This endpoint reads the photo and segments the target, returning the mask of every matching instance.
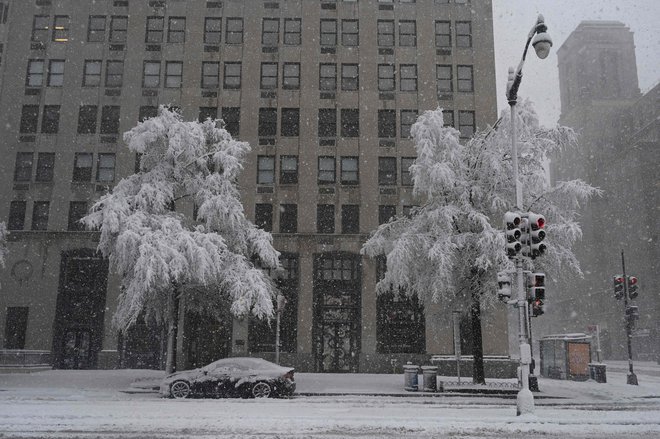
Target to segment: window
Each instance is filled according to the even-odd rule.
[[[378,91],[395,91],[395,66],[391,64],[378,64]]]
[[[54,134],[58,133],[59,128],[60,110],[60,105],[45,105],[42,118],[41,132],[45,134]]]
[[[228,44],[243,44],[243,18],[227,18],[226,32],[225,41]]]
[[[318,204],[317,207],[317,233],[328,234],[333,234],[335,231],[335,206],[331,204]]]
[[[445,93],[450,93],[453,91],[452,76],[452,65],[436,65],[436,83],[438,96]]]
[[[33,209],[31,230],[47,230],[48,226],[49,212],[49,201],[35,201],[33,204]]]
[[[337,19],[321,19],[320,26],[320,42],[321,46],[336,46],[337,42]]]
[[[442,115],[443,113],[443,126],[447,127],[450,126],[454,127],[454,112],[451,110],[443,110]]]
[[[335,183],[335,158],[331,156],[318,156],[318,184],[330,184]]]
[[[122,60],[109,60],[106,64],[105,86],[111,88],[118,88],[122,87],[123,83],[124,61]]]
[[[77,182],[87,182],[91,181],[92,175],[93,153],[75,153],[72,181]]]
[[[396,171],[396,157],[379,157],[378,166],[378,181],[379,185],[396,185],[397,172]]]
[[[199,109],[198,120],[200,122],[204,122],[208,119],[214,120],[217,119],[217,107],[200,107]]]
[[[26,81],[26,87],[40,87],[43,85],[45,64],[44,60],[29,60],[28,65]]]
[[[39,112],[39,105],[23,105],[22,109],[20,125],[19,129],[20,133],[35,133],[37,132]]]
[[[27,182],[31,181],[32,177],[33,157],[33,153],[29,152],[18,152],[16,156],[14,179],[15,182]]]
[[[457,88],[459,92],[473,92],[473,66],[458,65],[457,68]]]
[[[265,230],[263,231],[272,232],[273,228],[273,209],[272,204],[265,203],[255,204],[255,225],[259,228]]]
[[[342,234],[355,234],[359,233],[359,205],[341,205],[341,212]]]
[[[341,157],[340,180],[342,184],[355,185],[359,183],[359,178],[358,157]]]
[[[97,165],[97,169],[96,182],[113,182],[115,178],[115,153],[102,153],[98,155]]]
[[[414,157],[401,157],[401,186],[412,186],[413,184],[412,175],[409,169],[412,164],[414,163],[415,159]]]
[[[359,75],[358,64],[342,64],[342,90],[349,91],[354,91],[358,90],[359,84]]]
[[[164,17],[147,17],[146,28],[146,37],[145,39],[146,43],[162,43],[164,34]]]
[[[298,156],[290,155],[284,155],[280,157],[280,184],[298,184]]]
[[[411,126],[415,123],[418,114],[417,110],[401,110],[401,134],[400,132],[401,138],[407,139],[411,137]]]
[[[299,108],[282,108],[281,113],[281,136],[286,137],[295,137],[299,136],[299,131],[300,127],[299,116],[300,111]]]
[[[279,42],[279,19],[268,18],[264,18],[262,22],[262,45],[267,46],[277,46]]]
[[[354,19],[342,19],[341,23],[342,29],[342,46],[359,46],[359,21]]]
[[[167,41],[170,43],[184,43],[185,41],[186,17],[169,17],[168,22],[168,28]]]
[[[120,112],[120,106],[102,106],[100,134],[119,134]]]
[[[138,118],[139,122],[142,122],[149,118],[156,117],[158,114],[158,108],[154,106],[141,106],[139,110],[139,113]]]
[[[319,89],[322,91],[335,91],[337,84],[337,71],[336,64],[332,63],[333,64],[320,64],[319,77]]]
[[[242,64],[239,62],[229,62],[224,64],[224,81],[223,85],[224,89],[241,89],[241,74]]]
[[[209,88],[214,89],[219,87],[219,62],[202,62],[202,88]]]
[[[59,15],[54,16],[54,21],[52,37],[52,41],[57,42],[67,42],[69,38],[69,16]]]
[[[280,233],[297,233],[297,205],[293,204],[281,204],[280,207]]]
[[[231,135],[234,138],[238,137],[240,132],[240,107],[223,107],[221,116],[223,121],[225,122],[225,128]]]
[[[259,108],[258,131],[258,135],[261,137],[273,137],[277,135],[277,108]]]
[[[283,41],[285,45],[301,45],[301,18],[288,18],[284,20],[284,41]]]
[[[110,24],[110,42],[112,43],[121,44],[126,43],[127,39],[128,16],[112,16]]]
[[[396,205],[379,205],[378,212],[378,224],[381,225],[387,223],[392,218],[396,216]]]
[[[33,19],[33,24],[31,36],[31,41],[34,42],[44,43],[48,41],[49,37],[49,31],[50,27],[49,25],[50,17],[43,15],[35,15]]]
[[[384,109],[382,110],[378,110],[378,138],[396,138],[396,110]]]
[[[10,207],[9,216],[7,226],[8,230],[23,230],[25,226],[25,221],[26,207],[27,203],[23,200],[15,200],[10,202]]]
[[[412,20],[399,20],[399,46],[412,47],[416,47],[416,21]]]
[[[435,21],[435,43],[436,47],[451,47],[451,26],[450,21]]]
[[[161,65],[159,61],[145,61],[143,67],[143,88],[155,88],[159,87],[160,83],[160,71]]]
[[[276,89],[278,85],[278,64],[269,62],[261,62],[261,76],[260,85],[261,89]]]
[[[78,127],[78,134],[92,134],[96,133],[97,115],[98,110],[98,106],[94,105],[82,105],[79,110]]]
[[[341,109],[341,137],[359,137],[359,109]]]
[[[456,21],[456,47],[472,47],[472,27],[470,21]]]
[[[84,67],[83,86],[90,87],[98,87],[101,82],[101,69],[102,61],[98,60],[85,60]]]
[[[166,63],[165,80],[165,88],[181,88],[182,82],[182,75],[183,63],[178,61],[169,61]]]
[[[216,45],[221,43],[222,25],[222,17],[206,17],[204,27],[204,43]]]
[[[49,63],[48,79],[47,82],[48,86],[60,87],[63,85],[64,69],[64,60],[50,60]]]
[[[460,132],[460,137],[467,138],[472,137],[475,131],[475,115],[474,111],[458,111],[458,122],[459,124],[458,129]]]
[[[283,63],[283,89],[296,90],[300,88],[300,63]]]
[[[257,167],[257,184],[266,184],[270,185],[274,184],[275,180],[275,156],[258,156]]]
[[[400,91],[417,91],[417,66],[413,64],[401,64],[400,67]]]
[[[71,201],[69,206],[68,225],[68,231],[85,231],[85,226],[80,221],[87,213],[87,201]]]
[[[337,127],[337,114],[336,109],[332,108],[330,109],[319,109],[318,120],[318,137],[336,137]]]
[[[24,349],[27,329],[29,307],[7,307],[4,340],[4,349]]]
[[[378,46],[383,47],[390,47],[394,46],[395,39],[394,32],[394,20],[378,20],[377,25],[377,38]]]

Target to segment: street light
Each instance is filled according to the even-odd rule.
[[[532,44],[537,55],[540,59],[545,59],[548,55],[552,45],[552,41],[547,31],[543,16],[539,15],[536,23],[529,32],[522,58],[516,70],[509,68],[506,96],[511,110],[511,121],[510,132],[511,138],[513,174],[515,185],[515,198],[517,210],[522,212],[522,189],[519,181],[518,158],[516,139],[515,108],[517,101],[517,94],[522,78],[522,70],[530,43]],[[524,285],[522,256],[515,257],[518,295],[516,305],[519,311],[520,370],[521,388],[517,396],[517,415],[534,412],[534,398],[529,388],[529,365],[532,361],[531,348],[528,342],[527,331],[527,318],[528,309]]]

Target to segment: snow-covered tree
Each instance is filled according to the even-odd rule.
[[[364,245],[362,252],[371,257],[387,255],[387,272],[377,287],[379,292],[399,289],[410,295],[417,295],[424,304],[444,298],[463,300],[469,310],[474,350],[473,381],[484,384],[480,307],[490,305],[495,297],[496,272],[513,267],[504,252],[503,215],[507,210],[515,210],[515,200],[510,141],[510,112],[504,112],[499,124],[488,130],[477,134],[463,145],[459,142],[459,133],[455,128],[443,126],[442,109],[424,112],[412,127],[411,133],[416,146],[417,158],[410,168],[414,185],[413,194],[422,204],[409,217],[401,216],[388,223],[381,225]],[[524,189],[523,210],[544,214],[548,222],[547,255],[534,261],[537,267],[526,267],[546,270],[549,276],[566,269],[581,273],[571,245],[582,236],[576,212],[580,204],[600,192],[581,180],[549,184],[543,164],[548,155],[561,153],[562,149],[576,147],[576,136],[571,129],[559,126],[552,129],[541,128],[531,103],[524,102],[517,105],[520,180]]]
[[[247,143],[234,140],[226,130],[218,127],[220,121],[187,122],[176,112],[161,106],[157,117],[146,120],[123,135],[129,149],[141,155],[139,172],[121,180],[111,192],[101,197],[92,207],[90,214],[81,220],[88,228],[100,230],[99,250],[121,278],[121,293],[113,321],[118,330],[126,330],[140,317],[169,325],[167,370],[176,368],[174,354],[179,299],[185,298],[185,309],[220,317],[229,303],[232,314],[239,316],[251,313],[260,318],[272,316],[275,286],[261,268],[277,268],[279,253],[272,247],[272,235],[259,229],[246,218],[237,185],[237,178],[250,147]],[[190,199],[197,208],[196,222],[175,210],[176,202],[185,198]]]

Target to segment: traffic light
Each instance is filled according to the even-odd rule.
[[[545,290],[545,273],[528,273],[527,278],[528,301],[532,304],[532,317],[536,317],[544,314]]]
[[[546,243],[541,242],[545,239],[546,235],[545,229],[546,221],[544,216],[530,212],[528,216],[528,230],[529,256],[533,259],[544,254],[547,249]]]
[[[638,295],[638,281],[636,277],[634,276],[627,276],[628,295],[630,299],[635,299]]]
[[[624,294],[624,282],[625,280],[623,276],[623,275],[618,274],[620,275],[615,275],[613,279],[614,285],[614,294],[616,299],[619,300],[623,298]]]
[[[633,327],[635,323],[635,321],[639,319],[639,311],[638,306],[631,305],[627,307],[626,308],[625,312],[626,316],[626,320],[627,324],[631,327]]]
[[[503,300],[504,301],[510,299],[511,295],[511,281],[509,273],[505,272],[498,272],[498,290],[497,295],[499,300]]]
[[[506,251],[507,257],[512,258],[518,255],[522,249],[522,245],[520,241],[521,237],[521,233],[520,226],[522,219],[520,214],[516,212],[507,212],[504,217],[505,232],[506,240]]]

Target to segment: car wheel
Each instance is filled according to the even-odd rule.
[[[180,380],[172,383],[170,389],[170,393],[173,398],[180,399],[187,398],[190,396],[191,392],[190,384],[185,381]]]
[[[272,391],[271,385],[265,382],[257,382],[253,387],[251,392],[253,397],[256,398],[268,398],[270,395]]]

